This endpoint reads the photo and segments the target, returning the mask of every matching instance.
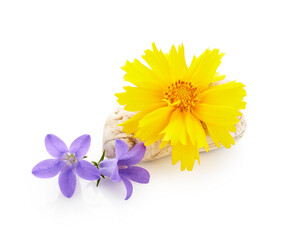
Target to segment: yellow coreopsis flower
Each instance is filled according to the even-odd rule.
[[[227,148],[234,144],[234,140],[229,132],[236,132],[235,126],[239,121],[238,117],[242,115],[239,109],[244,109],[246,104],[243,99],[246,94],[245,87],[242,83],[234,81],[220,85],[212,86],[211,83],[225,79],[225,75],[220,75],[216,72],[224,53],[219,54],[219,49],[207,50],[201,54],[198,58],[194,56],[189,68],[186,64],[183,44],[178,48],[178,52],[173,45],[169,53],[165,54],[157,49],[153,42],[151,50],[146,50],[142,57],[151,68],[145,66],[136,59],[132,62],[127,61],[125,66],[122,69],[126,71],[124,79],[135,85],[135,87],[124,87],[125,92],[116,94],[120,105],[126,105],[124,109],[128,111],[139,112],[122,124],[124,130],[127,134],[134,133],[134,136],[140,138],[147,146],[159,140],[162,140],[160,148],[170,143],[172,147],[172,164],[176,164],[181,159],[181,170],[192,170],[196,158],[200,165],[199,152],[199,148],[204,147],[206,151],[210,151],[205,136],[210,135],[215,144],[220,148],[220,143]]]

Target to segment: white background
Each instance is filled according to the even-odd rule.
[[[0,5],[0,79],[1,133],[0,197],[1,239],[203,239],[288,239],[288,197],[287,116],[287,27],[287,8],[284,1],[148,1],[64,1],[60,0],[38,1],[26,1],[1,0]],[[141,57],[154,41],[166,53],[172,45],[184,43],[188,64],[194,54],[198,55],[208,47],[217,48],[226,53],[219,69],[220,73],[227,74],[227,79],[236,79],[246,84],[248,108],[243,112],[249,124],[244,138],[231,149],[222,149],[201,155],[201,167],[197,163],[192,172],[180,172],[180,165],[172,166],[170,158],[142,164],[152,174],[149,185],[134,184],[134,192],[130,200],[124,202],[126,192],[123,184],[103,181],[97,189],[94,184],[79,179],[75,194],[70,200],[62,196],[57,185],[57,177],[50,179],[37,179],[31,173],[32,167],[40,161],[50,157],[44,148],[44,136],[52,132],[69,144],[81,134],[91,134],[92,145],[88,154],[90,160],[96,160],[101,156],[103,126],[107,115],[118,105],[113,93],[120,92],[125,84],[123,78],[124,72],[120,68],[126,61]]]

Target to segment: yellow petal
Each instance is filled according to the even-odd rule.
[[[151,110],[146,110],[148,111],[143,111],[139,112],[124,122],[118,125],[123,127],[123,131],[129,134],[135,133],[138,129],[139,121]]]
[[[241,112],[234,108],[229,106],[216,105],[212,105],[201,103],[195,106],[193,113],[196,117],[202,121],[207,124],[211,124],[221,126],[229,126],[237,124],[239,121],[238,116],[241,116]]]
[[[191,112],[187,112],[186,117],[186,124],[187,132],[190,138],[191,143],[199,149],[199,148],[204,147],[206,151],[209,151],[209,147],[206,138],[206,134],[204,129],[201,123]]]
[[[246,104],[242,99],[246,96],[246,92],[244,88],[245,87],[242,83],[234,81],[233,81],[226,83],[211,87],[200,93],[198,96],[201,101],[202,102],[206,104],[213,105],[223,105],[232,107],[236,109],[244,109]]]
[[[216,126],[212,124],[206,124],[207,126],[208,131],[212,139],[217,147],[220,147],[219,142],[220,142],[224,147],[229,148],[231,147],[231,143],[233,146],[235,143],[234,139],[233,138],[229,132],[229,129],[225,127],[222,127]]]
[[[188,145],[183,145],[179,143],[173,146],[172,147],[172,164],[174,165],[179,161],[181,160],[181,169],[182,171],[186,169],[186,167],[188,171],[192,171],[196,158],[198,161],[200,165],[199,150],[199,149],[190,143],[186,144]]]
[[[169,107],[163,107],[149,113],[139,121],[139,130],[135,133],[135,137],[137,137],[144,141],[146,146],[151,144],[157,141],[162,138],[162,134],[161,133],[168,123],[172,113],[174,109],[175,108],[167,106]]]
[[[198,58],[194,55],[191,63],[189,67],[185,76],[184,75],[183,81],[187,82],[191,82],[193,74],[194,74],[196,70],[199,66],[200,62]]]
[[[170,141],[172,146],[178,143],[182,143],[184,146],[187,142],[187,136],[185,120],[185,113],[180,110],[177,107],[173,113],[172,114],[169,123],[165,129],[160,133],[163,134],[164,134],[163,141]]]
[[[160,90],[166,88],[167,83],[158,77],[157,76],[151,69],[142,64],[139,60],[135,59],[131,64],[128,60],[126,63],[122,68],[126,73],[124,77],[124,80],[128,81],[135,85],[136,86],[144,88],[152,88]]]
[[[159,52],[154,42],[152,45],[152,50],[146,50],[144,55],[142,57],[148,64],[159,79],[168,83],[172,82],[171,81],[171,78],[169,66],[168,62],[165,56],[161,50]]]
[[[167,59],[169,65],[171,77],[172,82],[175,82],[179,80],[183,79],[187,72],[188,68],[186,64],[183,44],[178,47],[178,53],[174,45],[172,45],[171,49],[169,53],[170,54],[165,55]]]
[[[164,102],[163,101],[163,93],[160,91],[150,89],[146,89],[139,87],[132,87],[128,86],[123,88],[127,91],[126,92],[114,94],[117,98],[118,96],[118,100],[117,100],[120,105],[126,105],[124,109],[128,111],[134,111],[132,112],[140,111],[148,109],[155,109],[159,107],[165,106],[168,104]]]
[[[162,140],[160,145],[159,148],[160,149],[164,148],[169,142],[170,141],[164,141]]]
[[[171,156],[172,160],[172,164],[174,165],[179,162],[182,158],[182,151],[183,145],[181,144],[177,144],[173,146],[172,149]]]
[[[215,82],[220,81],[224,79],[225,79],[226,75],[221,75],[217,72],[216,72],[213,78],[212,82]]]
[[[185,76],[185,80],[189,80],[192,84],[200,88],[201,89],[202,87],[207,85],[214,81],[216,81],[222,78],[214,78],[214,77],[219,66],[221,62],[221,59],[224,55],[224,53],[219,54],[219,49],[215,49],[211,50],[208,49],[204,52],[197,58],[194,56],[190,66],[186,78]]]

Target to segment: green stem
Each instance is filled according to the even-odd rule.
[[[92,165],[93,164],[98,170],[99,168],[100,161],[101,163],[104,159],[105,155],[105,150],[104,150],[100,159],[98,162],[98,163],[94,161],[91,161]],[[100,177],[97,181],[96,186],[97,188],[100,182],[101,178]],[[104,180],[105,178],[105,176],[101,174],[100,175]]]

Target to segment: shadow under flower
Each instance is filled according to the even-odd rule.
[[[100,183],[98,187],[94,186],[96,190],[94,191],[100,191],[105,199],[115,204],[120,203],[127,202],[125,201],[124,201],[126,193],[125,187],[124,187],[123,183],[119,182],[119,183],[111,181],[110,179],[101,179]]]
[[[99,190],[96,186],[96,181],[90,182],[84,180],[80,180],[77,178],[76,188],[74,193],[71,198],[67,198],[60,192],[55,200],[46,205],[45,208],[51,213],[61,217],[74,216],[74,214],[81,215],[85,216],[91,214],[91,209],[99,207],[99,201],[97,201],[99,198]],[[87,188],[91,188],[92,186],[95,191],[88,191],[88,193],[83,194],[82,190]]]

